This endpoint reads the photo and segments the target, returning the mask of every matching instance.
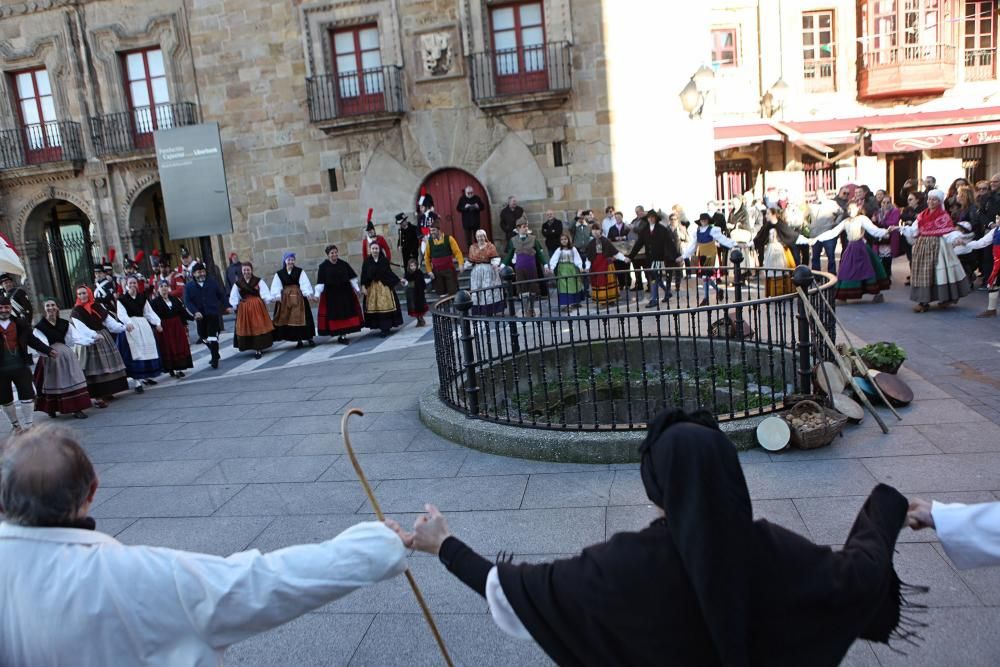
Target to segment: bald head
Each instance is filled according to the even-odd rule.
[[[25,526],[44,527],[58,526],[83,517],[97,487],[97,477],[91,462],[71,431],[61,427],[39,426],[26,433],[9,440],[3,452],[2,466],[0,470],[0,504],[8,522]]]

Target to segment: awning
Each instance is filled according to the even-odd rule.
[[[787,139],[793,143],[822,154],[837,152],[832,146],[839,144],[856,144],[857,138],[853,131],[856,126],[847,125],[840,121],[781,122],[774,119],[762,122],[714,127],[715,136],[714,147],[716,151],[768,141],[783,141]]]
[[[903,129],[883,130],[871,130],[872,153],[900,152],[972,146],[994,143],[1000,143],[1000,120],[995,122],[960,125],[941,125]]]

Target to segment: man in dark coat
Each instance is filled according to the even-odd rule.
[[[240,262],[237,254],[234,252],[228,256],[229,263],[227,267],[225,277],[227,294],[230,290],[231,292],[232,287],[241,276],[242,274],[242,262]]]
[[[0,285],[2,285],[3,294],[10,302],[13,317],[18,320],[22,320],[31,325],[33,321],[33,308],[31,302],[25,289],[21,286],[16,285],[14,276],[8,273],[4,273],[0,278]]]
[[[480,197],[474,194],[474,190],[471,186],[467,186],[459,200],[456,208],[462,217],[462,226],[465,232],[466,238],[466,249],[475,243],[475,232],[480,229],[481,221],[481,212],[485,209],[485,205]]]
[[[395,216],[395,220],[398,227],[398,240],[397,244],[400,249],[403,267],[407,264],[409,260],[418,258],[420,242],[420,231],[418,227],[410,222],[405,212],[400,212]]]
[[[42,354],[56,357],[58,353],[34,336],[30,320],[25,320],[13,316],[11,300],[7,294],[0,294],[0,334],[4,339],[4,345],[0,347],[0,406],[10,422],[12,432],[17,433],[32,426],[33,420],[34,391],[31,368],[31,360],[27,350],[29,346]],[[21,407],[22,417],[18,419],[12,387],[16,388]]]
[[[515,235],[515,229],[519,220],[524,216],[523,208],[518,205],[518,199],[514,196],[510,196],[505,206],[500,213],[500,229],[504,232],[506,239],[506,243],[509,243]]]
[[[543,223],[541,231],[545,242],[546,248],[550,257],[560,245],[559,239],[565,230],[564,223],[556,217],[554,211],[550,210],[546,212],[546,218]]]
[[[213,369],[218,368],[220,358],[218,337],[221,330],[222,314],[232,311],[226,305],[226,295],[216,280],[208,274],[206,266],[199,262],[192,267],[193,280],[186,284],[184,295],[184,302],[187,309],[194,314],[199,337],[208,348],[211,354],[210,364]]]
[[[650,267],[646,274],[647,280],[651,286],[651,296],[646,308],[657,308],[659,304],[659,289],[662,285],[666,301],[671,297],[669,277],[665,269],[676,266],[681,253],[677,236],[673,230],[661,224],[662,217],[655,208],[650,208],[646,215],[647,225],[639,231],[638,236],[629,256],[633,261],[636,255],[645,247],[646,257]]]

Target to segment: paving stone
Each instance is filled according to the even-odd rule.
[[[618,532],[637,532],[647,526],[653,521],[661,516],[659,508],[650,503],[644,505],[633,505],[611,506],[607,507],[606,527],[605,534],[607,539]]]
[[[294,435],[284,436],[254,436],[232,437],[217,437],[197,441],[195,445],[184,451],[180,458],[220,459],[274,457],[287,454],[306,436]]]
[[[382,481],[378,486],[377,498],[385,512],[423,512],[425,503],[435,504],[442,512],[451,511],[515,509],[522,505],[528,476],[511,476],[420,479],[392,479]],[[372,510],[366,506],[361,511],[366,513]]]
[[[762,464],[748,464],[743,466],[748,487],[752,499],[791,498],[868,493],[876,484],[876,480],[862,464],[855,460],[817,460]]]
[[[604,464],[587,464],[538,461],[501,456],[480,452],[470,451],[458,474],[464,476],[511,474],[524,474],[574,472],[590,472],[605,471],[610,468]]]
[[[336,384],[322,388],[313,396],[313,400],[348,399],[369,398],[376,397],[382,399],[378,402],[383,405],[399,392],[401,388],[397,385],[386,383],[378,384],[365,384],[356,386],[348,384]]]
[[[134,518],[101,518],[97,523],[96,530],[111,536],[116,536],[138,520]]]
[[[155,424],[160,419],[171,414],[171,410],[148,407],[141,410],[93,409],[86,412],[89,417],[85,420],[68,419],[65,415],[53,420],[43,413],[37,416],[35,423],[50,422],[79,431],[101,429],[111,426],[126,426]]]
[[[328,455],[341,455],[346,453],[343,438],[339,431],[335,433],[317,433],[305,435],[289,436],[279,436],[283,438],[293,438],[298,439],[297,444],[287,451],[286,455],[301,456]],[[355,439],[364,434],[364,431],[351,433],[352,448]],[[273,438],[276,436],[264,436]]]
[[[1000,426],[992,423],[976,423],[922,425],[915,427],[918,431],[944,453],[991,452],[1000,451]]]
[[[251,517],[150,518],[144,518],[136,521],[117,536],[122,543],[165,547],[224,556],[246,550],[251,542],[273,521],[273,517],[255,516]]]
[[[362,516],[352,513],[283,516],[273,522],[248,546],[266,553],[278,549],[299,544],[322,542],[331,539],[353,525],[370,520],[371,517]],[[410,519],[403,525],[412,526],[415,517]]]
[[[913,403],[909,406],[897,409],[903,418],[899,425],[908,425],[949,424],[971,422],[982,422],[986,420],[982,417],[967,407],[961,401],[953,399],[933,399]],[[889,414],[886,409],[885,414]]]
[[[1000,659],[1000,634],[996,630],[1000,625],[1000,608],[941,608],[931,609],[920,620],[928,625],[920,630],[923,640],[918,647],[905,646],[905,654],[897,654],[885,645],[873,644],[873,648],[882,667],[940,667],[946,665],[996,665]]]
[[[238,421],[245,417],[255,417],[266,416],[257,414],[261,408],[266,408],[267,404],[259,406],[255,405],[249,405],[245,403],[227,405],[224,409],[217,406],[204,406],[181,408],[168,411],[157,420],[158,424],[177,422],[182,423],[214,422],[219,421]]]
[[[358,454],[357,459],[369,480],[380,479],[402,479],[444,477],[455,477],[467,455],[467,451],[431,451],[424,452],[380,453]],[[356,480],[356,474],[348,458],[344,457],[331,466],[321,478],[322,481],[345,480]]]
[[[616,474],[614,471],[606,471],[563,473],[531,474],[521,507],[531,508],[606,506],[610,498],[611,486]]]
[[[552,664],[534,642],[516,640],[502,633],[488,614],[455,614],[436,616],[436,620],[443,638],[456,664],[484,667],[532,667]],[[422,616],[418,614],[383,614],[377,615],[350,663],[351,667],[389,667],[397,665],[411,667],[440,666],[442,659]],[[407,650],[402,650],[393,642],[384,641],[386,637],[407,637]]]
[[[228,438],[264,435],[266,430],[278,420],[270,419],[241,418],[236,420],[190,423],[181,425],[173,434],[174,437],[187,437],[203,439],[208,439],[218,437]]]
[[[451,531],[474,549],[485,556],[492,557],[502,551],[517,553],[575,553],[590,545],[603,541],[605,533],[605,507],[506,510],[493,512],[476,511],[472,512],[451,512],[446,515]]]
[[[238,458],[219,461],[196,479],[195,483],[206,484],[262,483],[273,482],[314,482],[339,456],[276,456],[268,458]]]
[[[422,423],[419,418],[417,411],[414,410],[410,411],[402,411],[384,412],[378,415],[373,424],[366,430],[373,431],[396,430],[408,430],[417,429],[422,427]]]
[[[259,418],[273,418],[334,415],[339,413],[342,407],[348,403],[349,399],[343,398],[341,399],[316,400],[276,403],[266,403],[252,407],[252,416]]]
[[[884,456],[896,456],[943,453],[933,443],[918,430],[922,427],[892,425],[888,434],[883,434],[878,428],[848,428],[842,437],[838,437],[828,446],[810,450],[788,449],[771,455],[771,461],[778,463],[823,459],[865,458]]]
[[[754,519],[765,519],[770,522],[781,526],[808,538],[810,535],[808,530],[793,502],[787,499],[779,500],[754,500],[752,504]]]
[[[946,560],[935,548],[935,544],[925,543],[897,544],[894,561],[897,572],[901,580],[913,585],[927,585],[930,589],[928,593],[914,596],[913,601],[931,607],[973,607],[981,604],[979,600]]]
[[[965,570],[958,570],[950,560],[941,543],[937,542],[932,545],[939,555],[947,562],[966,585],[976,596],[981,604],[995,607],[1000,606],[1000,566],[977,568]]]
[[[106,517],[191,517],[211,515],[241,490],[242,485],[200,485],[198,486],[175,486],[133,487],[125,489],[93,510],[93,516],[98,519]],[[265,514],[259,511],[254,514]]]
[[[611,489],[609,505],[637,505],[648,504],[650,500],[646,493],[638,470],[615,470],[615,478]]]
[[[300,667],[347,665],[372,622],[373,616],[369,614],[335,614],[311,613],[230,647],[225,654],[225,665],[271,667],[278,665],[293,665]]]
[[[876,478],[905,492],[924,492],[990,490],[1000,487],[1000,453],[971,453],[865,459],[863,464]]]
[[[105,463],[181,460],[190,457],[185,454],[190,451],[198,444],[199,440],[189,439],[167,439],[162,441],[152,442],[119,442],[88,444],[84,446],[92,462]]]
[[[160,486],[173,486],[189,484],[193,483],[217,462],[212,460],[185,460],[183,461],[166,461],[122,462],[115,466],[102,477],[103,483],[109,486],[126,486],[137,487]],[[218,483],[229,483],[222,481]]]
[[[424,429],[416,431],[413,439],[407,447],[406,451],[439,451],[437,450],[469,451],[467,449],[428,430]],[[475,454],[471,451],[469,457],[467,457],[466,462]]]
[[[71,427],[85,444],[130,443],[148,443],[152,441],[161,442],[168,438],[193,439],[197,436],[186,435],[179,431],[189,425],[183,425],[179,423],[156,424],[155,427],[143,424],[122,426],[116,425],[102,426],[91,429]]]
[[[286,417],[268,420],[271,424],[256,434],[270,436],[321,434],[340,434],[340,415],[321,415],[319,416],[295,417]],[[365,431],[368,425],[362,420],[354,419],[351,425],[351,431]]]
[[[91,505],[91,509],[98,507],[104,502],[121,492],[124,488],[118,488],[104,485],[102,480],[101,481]]]
[[[271,374],[265,376],[264,383],[268,391],[267,402],[271,404],[296,403],[302,401],[307,401],[315,397],[322,389],[318,386],[309,386],[303,381],[295,381],[292,386],[281,386],[280,391],[275,391],[276,386],[280,386]],[[228,399],[226,404],[235,405],[247,403],[247,395],[242,391],[233,393]],[[242,389],[243,381],[239,380]]]
[[[415,429],[401,430],[372,430],[357,432],[352,431],[350,437],[352,448],[357,453],[390,452],[405,452],[417,433]],[[345,451],[342,436],[331,437],[327,433],[318,435],[307,435],[299,447],[303,449],[310,447],[313,441],[317,441],[327,448],[334,447],[340,447],[341,453]]]
[[[219,516],[244,516],[267,515],[273,516],[293,514],[318,514],[356,512],[366,500],[361,486],[356,482],[315,482],[311,483],[249,484],[218,510]]]

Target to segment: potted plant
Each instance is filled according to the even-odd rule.
[[[906,359],[905,350],[895,343],[887,342],[878,342],[864,346],[858,350],[858,354],[869,368],[895,374]]]

